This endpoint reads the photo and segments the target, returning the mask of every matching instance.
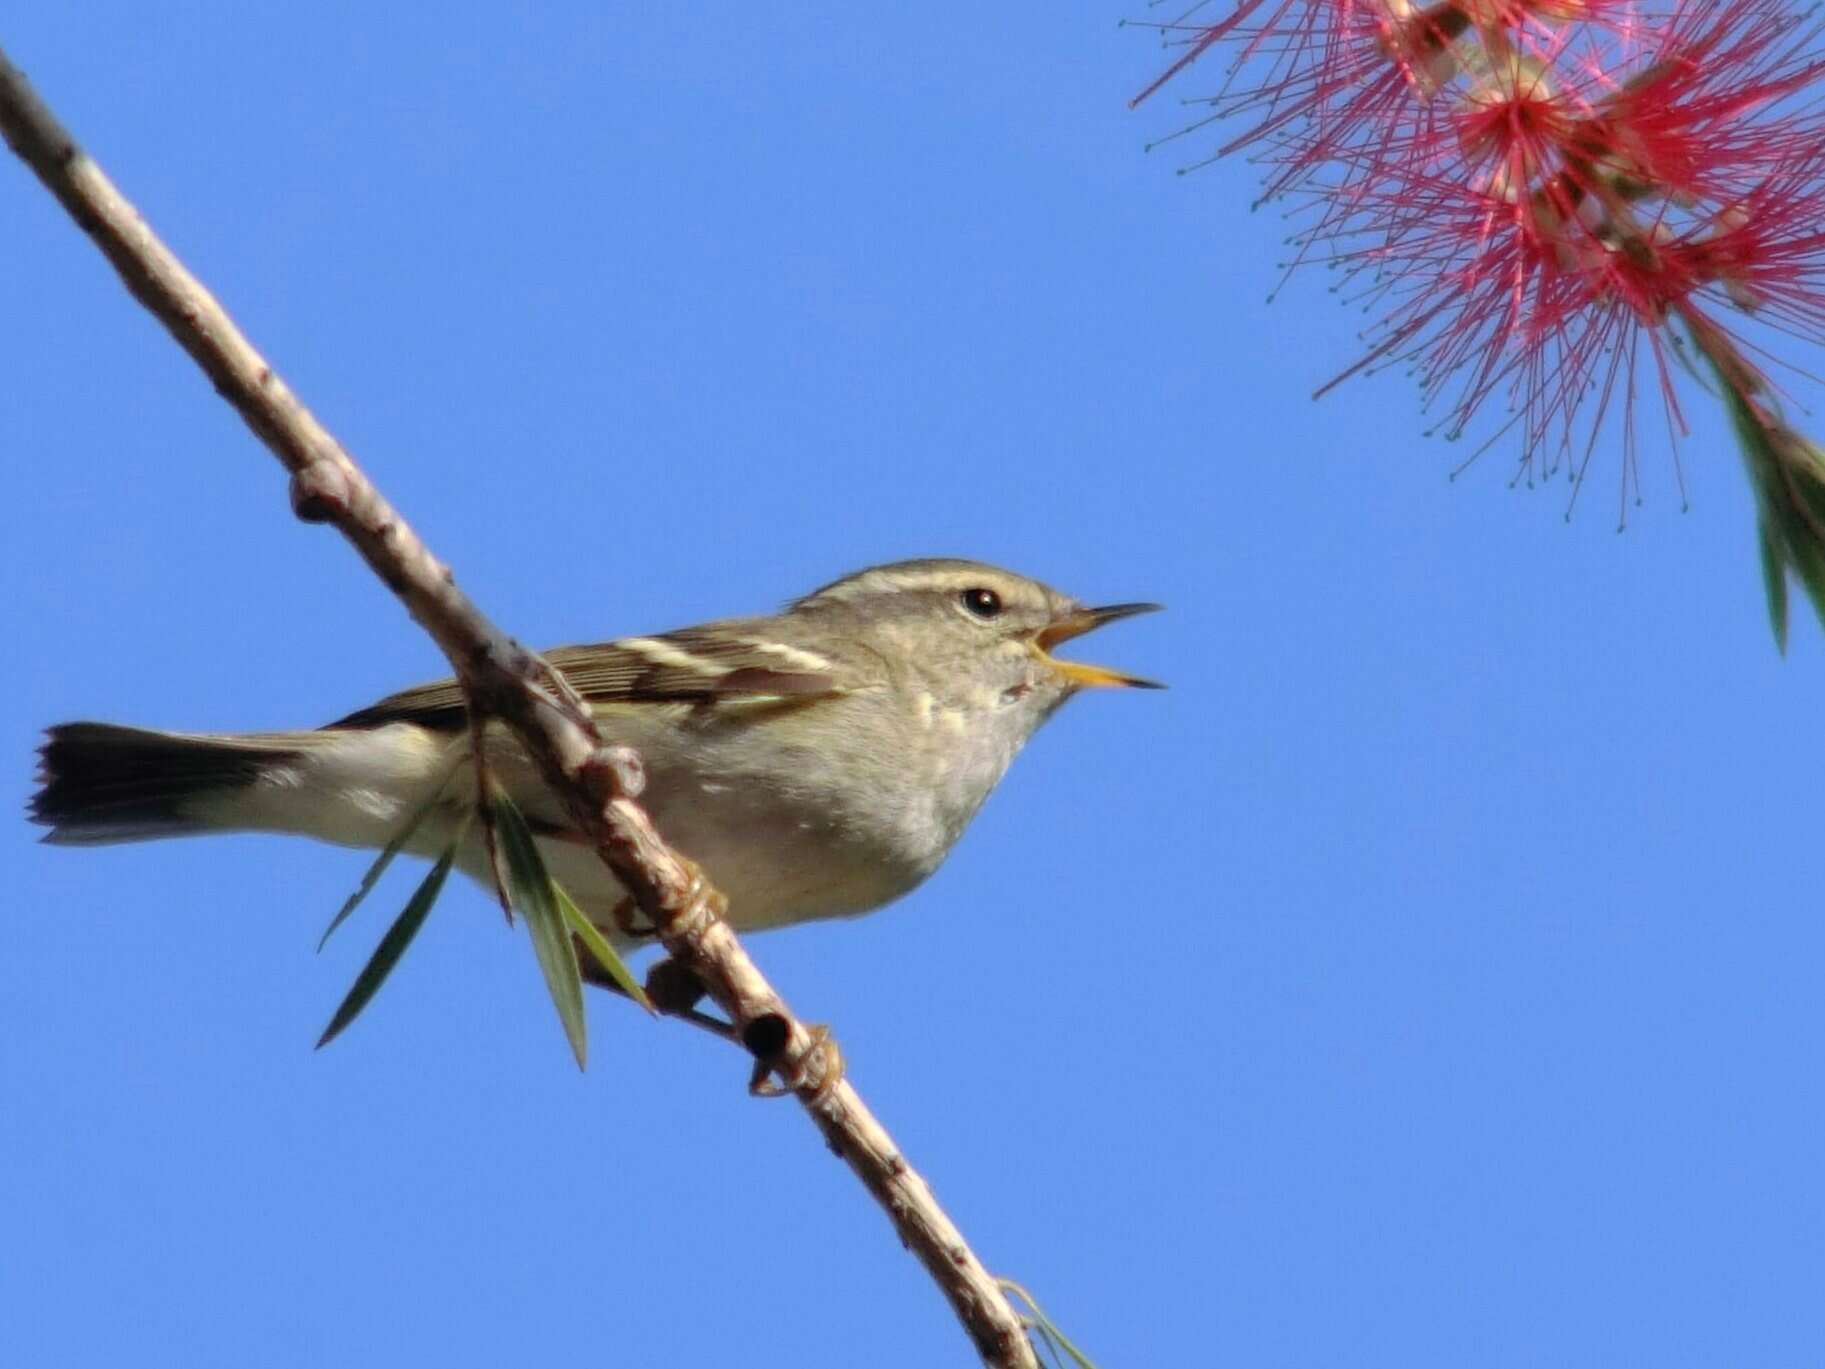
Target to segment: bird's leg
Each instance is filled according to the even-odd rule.
[[[649,997],[660,1011],[673,1016],[697,1011],[696,1006],[706,995],[706,988],[699,978],[689,969],[670,958],[658,960],[649,970],[644,986]]]
[[[637,923],[638,907],[633,897],[623,897],[616,905],[611,915],[615,930],[622,936],[633,941],[641,941],[656,936],[656,928],[649,924],[644,926]]]
[[[656,962],[648,972],[644,987],[649,1000],[657,1011],[697,1027],[723,1040],[739,1043],[735,1029],[731,1024],[696,1007],[705,995],[705,988],[693,973],[668,958]],[[624,997],[625,992],[578,942],[579,971],[584,982]]]

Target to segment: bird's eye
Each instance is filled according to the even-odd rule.
[[[993,619],[1001,614],[1003,606],[1000,596],[993,590],[985,587],[974,587],[961,592],[960,599],[963,607],[973,615],[984,620]]]

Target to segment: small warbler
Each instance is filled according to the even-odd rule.
[[[723,620],[667,633],[557,649],[545,655],[590,705],[606,739],[637,749],[648,777],[642,800],[663,835],[698,862],[729,899],[731,923],[751,930],[872,910],[911,890],[936,869],[1027,739],[1065,700],[1086,686],[1159,686],[1133,675],[1053,657],[1053,646],[1107,623],[1159,607],[1135,602],[1092,609],[1038,582],[970,560],[922,559],[870,568],[828,584],[774,616]],[[447,680],[401,692],[317,730],[227,735],[175,733],[80,721],[50,728],[31,814],[54,844],[87,845],[226,831],[293,832],[352,847],[383,848],[434,794],[440,796],[404,849],[439,853],[474,802],[470,731],[459,685]],[[591,849],[580,843],[513,734],[497,724],[486,735],[489,769],[525,814],[553,874],[592,919],[625,942],[630,929],[615,922],[623,891]],[[486,843],[472,824],[457,862],[472,877],[491,883]]]

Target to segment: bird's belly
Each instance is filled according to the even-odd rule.
[[[656,824],[669,841],[699,863],[730,900],[729,918],[736,927],[755,929],[871,911],[914,888],[929,871],[829,806],[763,790],[759,784],[729,781],[650,790],[645,799]]]
[[[871,911],[915,888],[937,862],[916,860],[822,805],[798,802],[755,784],[712,782],[681,786],[654,784],[640,798],[666,842],[699,864],[729,901],[728,920],[738,930],[757,930]],[[592,849],[572,841],[554,839],[540,842],[553,874],[593,920],[608,927],[625,893]]]
[[[860,795],[823,751],[800,749],[788,757],[771,750],[757,764],[750,742],[739,728],[707,726],[694,736],[689,766],[661,759],[676,753],[676,739],[642,730],[656,724],[646,717],[613,717],[611,735],[635,747],[646,760],[646,783],[639,799],[665,841],[701,865],[729,902],[729,921],[739,929],[757,929],[868,912],[910,891],[938,866],[956,833],[932,816],[924,785],[902,771]],[[570,838],[540,841],[556,876],[594,921],[608,924],[625,894],[591,849]],[[497,772],[531,816],[553,825],[566,825],[562,810],[514,743],[496,757]]]

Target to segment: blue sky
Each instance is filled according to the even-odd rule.
[[[938,876],[876,918],[757,937],[751,948],[801,1012],[838,1030],[856,1080],[996,1271],[1019,1278],[1104,1366],[1812,1364],[1825,1340],[1818,875],[1819,627],[1801,616],[1783,662],[1764,623],[1748,496],[1719,413],[1692,402],[1685,512],[1657,440],[1621,536],[1610,450],[1568,523],[1566,485],[1511,490],[1504,454],[1446,480],[1461,451],[1424,436],[1415,393],[1393,374],[1309,396],[1351,357],[1355,320],[1310,279],[1266,303],[1284,223],[1251,202],[1245,164],[1173,176],[1173,106],[1124,109],[1159,61],[1154,42],[1094,8],[672,5],[405,8],[43,5],[12,14],[0,42],[496,618],[533,644],[562,644],[764,609],[851,568],[918,553],[991,559],[1097,601],[1159,598],[1171,611],[1111,630],[1088,655],[1171,681],[1170,692],[1079,699],[1039,735]],[[970,1362],[946,1308],[792,1105],[749,1101],[734,1052],[595,998],[589,1074],[571,1065],[525,941],[474,887],[454,889],[370,1012],[328,1051],[310,1046],[412,878],[403,873],[323,956],[314,940],[366,863],[352,852],[254,836],[90,851],[44,848],[22,820],[0,828],[10,947],[0,966],[0,1328],[20,1363],[170,1366],[539,1362],[907,1366]],[[13,481],[0,520],[12,686],[0,698],[0,775],[22,806],[41,727],[78,716],[202,730],[313,725],[443,669],[432,647],[341,543],[288,517],[281,473],[19,167],[0,171],[0,437]]]

